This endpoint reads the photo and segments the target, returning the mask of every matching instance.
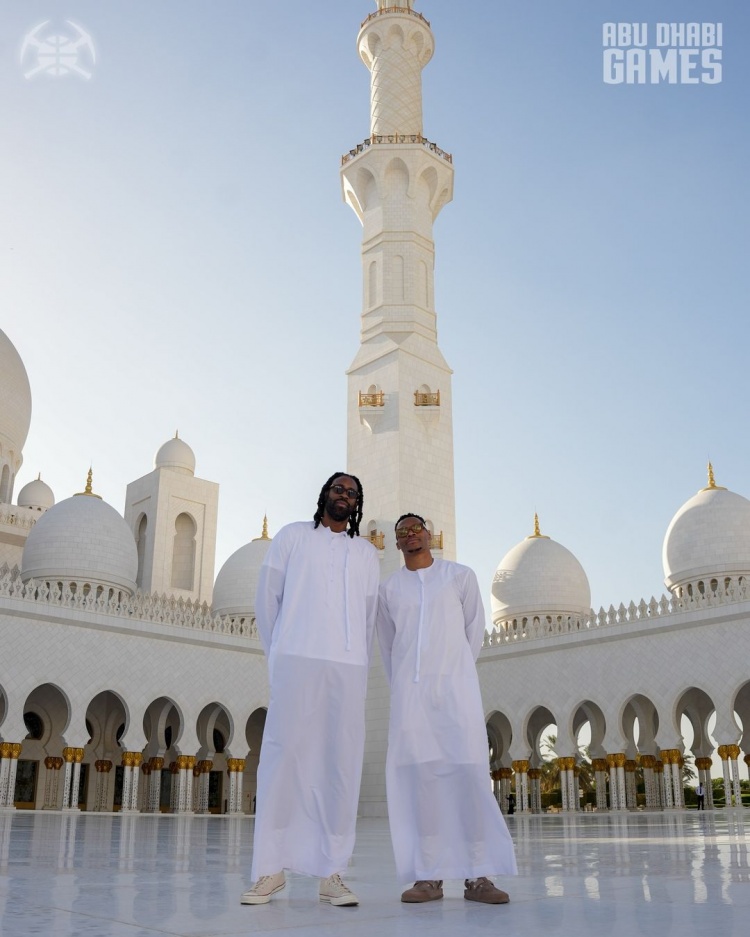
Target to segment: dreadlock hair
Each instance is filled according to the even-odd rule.
[[[414,512],[408,512],[401,515],[394,525],[394,529],[397,529],[400,523],[404,520],[409,517],[413,517],[420,521],[425,529],[427,529],[427,525],[425,519],[418,514]]]
[[[321,489],[317,504],[317,509],[314,515],[314,528],[318,527],[324,515],[326,496],[336,478],[343,476],[349,477],[356,483],[358,494],[355,507],[350,514],[347,522],[348,526],[346,531],[349,537],[359,536],[359,527],[363,514],[363,490],[361,482],[357,477],[346,471],[340,471],[334,473],[324,484]]]

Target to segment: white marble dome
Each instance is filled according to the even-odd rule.
[[[497,567],[492,583],[491,604],[492,622],[496,624],[514,618],[540,615],[587,615],[590,611],[591,598],[589,582],[581,564],[569,550],[552,539],[542,536],[538,532],[524,540],[508,552]]]
[[[39,519],[30,532],[23,551],[21,567],[21,580],[72,580],[122,589],[130,593],[135,592],[138,559],[136,546],[132,533],[123,518],[116,510],[96,496],[83,494],[70,497],[49,508]]]
[[[156,469],[163,468],[184,474],[194,475],[196,462],[194,453],[190,446],[176,435],[161,446],[154,457],[154,465]]]
[[[216,579],[213,592],[212,610],[215,615],[253,616],[255,611],[255,599],[257,590],[259,570],[272,541],[266,536],[254,540],[240,548],[228,558],[221,568]]]
[[[30,427],[32,405],[30,385],[25,367],[15,347],[5,333],[0,329],[0,453],[4,448],[11,449],[19,458]]]
[[[18,494],[17,501],[18,506],[38,511],[43,511],[48,509],[55,504],[55,498],[52,489],[40,477],[29,482],[22,488]]]
[[[666,532],[662,553],[665,584],[673,592],[686,583],[714,576],[750,576],[750,501],[739,494],[714,485],[712,471],[709,477],[709,486],[692,497],[677,511]]]

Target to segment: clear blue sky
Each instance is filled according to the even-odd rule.
[[[369,134],[369,77],[354,48],[359,23],[375,7],[371,0],[214,0],[5,0],[0,9],[0,323],[27,363],[35,410],[17,490],[40,471],[60,499],[82,489],[90,462],[97,492],[122,511],[126,483],[151,471],[154,451],[178,429],[197,454],[197,473],[221,484],[218,563],[258,533],[265,510],[272,530],[312,513],[323,478],[345,464],[345,372],[358,347],[361,288],[359,222],[339,196],[339,156]],[[488,595],[493,570],[505,553],[532,530],[535,509],[544,532],[573,550],[588,573],[596,607],[661,594],[661,543],[672,514],[705,483],[705,462],[712,457],[719,483],[750,496],[747,420],[748,321],[747,317],[750,13],[738,0],[530,0],[524,3],[417,0],[436,35],[436,54],[424,73],[425,134],[455,156],[455,198],[436,222],[436,300],[441,348],[453,369],[459,559],[475,568]],[[602,79],[602,24],[606,22],[719,21],[724,23],[723,82],[715,85],[607,85]],[[26,77],[18,54],[24,35],[47,18],[64,33],[67,18],[89,30],[98,56],[91,78]]]

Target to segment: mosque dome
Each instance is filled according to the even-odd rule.
[[[49,508],[39,519],[30,532],[23,550],[21,569],[22,580],[72,580],[122,589],[132,593],[136,590],[135,580],[137,573],[137,549],[132,533],[122,516],[113,508],[91,492],[90,474],[85,493],[68,498]]]
[[[590,587],[584,569],[576,558],[567,548],[540,533],[538,519],[535,517],[535,533],[511,549],[500,562],[493,578],[491,598],[492,619],[494,624],[521,616],[529,617],[554,615],[577,616],[589,614],[591,605]]]
[[[709,463],[709,485],[691,498],[677,511],[666,532],[662,553],[662,559],[666,585],[673,593],[686,583],[716,576],[750,576],[750,500],[715,484],[712,467]]]
[[[55,504],[55,498],[51,488],[40,477],[27,483],[19,492],[17,498],[17,506],[39,511],[44,511],[51,507]]]
[[[7,447],[19,458],[27,437],[31,419],[31,392],[26,369],[16,349],[4,332],[0,329],[0,451]]]
[[[260,537],[241,547],[226,560],[219,572],[216,579],[213,592],[212,610],[215,615],[253,616],[255,612],[255,602],[260,568],[272,541],[268,536],[266,519],[264,517],[263,532]]]
[[[156,469],[163,468],[183,474],[195,475],[195,456],[191,447],[177,435],[173,438],[164,443],[157,452],[154,459],[154,465]]]

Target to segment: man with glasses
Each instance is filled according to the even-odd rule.
[[[268,660],[270,699],[260,756],[252,871],[254,886],[241,895],[241,904],[264,904],[285,885],[284,869],[320,877],[319,899],[336,906],[358,904],[358,898],[339,877],[352,856],[364,749],[366,684],[377,608],[379,564],[375,547],[358,536],[364,495],[358,478],[339,471],[323,484],[313,521],[288,524],[274,537],[260,571],[255,607],[258,631]]]
[[[380,587],[378,634],[385,670],[391,686],[391,705],[386,774],[389,820],[399,880],[416,883],[402,894],[402,902],[418,903],[442,898],[444,879],[464,879],[464,898],[488,904],[506,904],[510,898],[489,880],[489,875],[517,873],[513,845],[501,812],[491,792],[486,730],[475,662],[481,648],[485,629],[485,616],[475,574],[470,568],[432,557],[430,532],[423,517],[409,512],[396,522],[397,548],[403,553],[405,565]]]

